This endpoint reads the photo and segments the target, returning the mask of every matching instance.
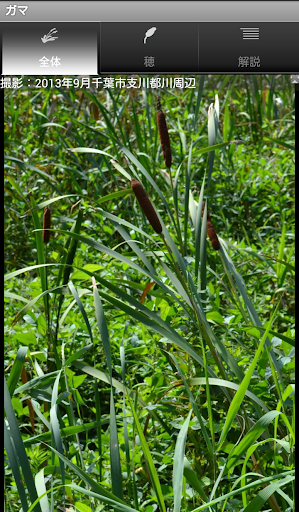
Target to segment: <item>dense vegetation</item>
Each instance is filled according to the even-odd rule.
[[[156,90],[70,89],[53,90],[14,89],[5,91],[5,501],[6,511],[62,511],[98,512],[102,510],[158,512],[174,511],[243,512],[294,511],[294,91],[287,76],[198,76],[197,89]],[[141,182],[155,208],[162,231],[152,228],[130,185],[133,178]],[[158,101],[165,116],[169,134],[172,160],[161,147],[157,124]]]

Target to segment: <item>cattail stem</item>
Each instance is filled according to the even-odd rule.
[[[47,328],[48,346],[48,350],[47,357],[49,360],[49,356],[51,356],[51,344],[52,346],[51,339],[51,324],[50,311],[49,298],[49,294],[46,294],[45,299],[46,312],[45,310],[47,321]],[[48,270],[46,265],[45,267],[45,282],[46,290],[48,290]],[[47,262],[47,247],[45,244],[44,249],[44,259],[45,265]],[[52,372],[53,365],[54,364],[49,361],[48,362],[48,370]]]

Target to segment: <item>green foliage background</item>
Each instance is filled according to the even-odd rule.
[[[227,76],[198,77],[196,90],[27,89],[5,90],[5,336],[6,484],[6,510],[41,510],[33,501],[48,491],[41,499],[42,510],[96,511],[105,510],[169,510],[294,511],[294,438],[294,89],[287,76]],[[142,181],[163,223],[163,239],[155,234],[139,207],[129,184],[132,176]],[[165,168],[156,125],[156,105],[159,96],[167,121],[172,149],[172,170]],[[221,242],[221,251],[214,251],[206,237],[206,226],[197,205],[204,197]],[[46,248],[42,243],[42,218],[45,205],[52,210],[52,233]]]

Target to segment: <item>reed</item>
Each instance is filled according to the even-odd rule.
[[[157,109],[158,107],[157,118],[157,122],[160,140],[161,146],[166,167],[170,169],[172,161],[172,159],[170,141],[168,130],[164,113],[161,109],[160,102],[160,100],[158,100]]]
[[[49,231],[51,227],[51,210],[47,207],[45,207],[43,217],[43,241],[44,243],[48,243],[50,238],[50,231]]]
[[[207,213],[207,234],[210,240],[212,245],[215,250],[220,250],[220,243],[214,226],[211,220],[210,215],[208,210]],[[205,203],[203,200],[202,209],[202,213],[203,215],[205,204]]]
[[[154,208],[142,184],[136,179],[132,179],[131,184],[132,189],[143,211],[154,230],[157,234],[161,234],[162,230],[162,227],[158,217]]]

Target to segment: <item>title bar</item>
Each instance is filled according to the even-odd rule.
[[[15,2],[1,2],[0,13],[0,21],[9,22],[56,22],[60,21],[87,22],[146,22],[151,19],[163,22],[236,22],[244,20],[251,22],[290,22],[299,21],[299,1],[293,1],[182,1],[103,1],[22,1],[19,5]]]

